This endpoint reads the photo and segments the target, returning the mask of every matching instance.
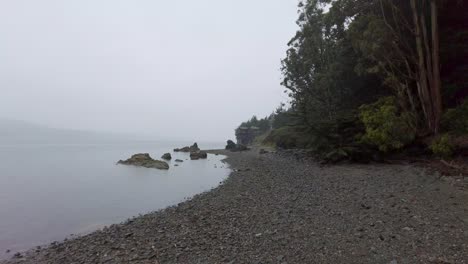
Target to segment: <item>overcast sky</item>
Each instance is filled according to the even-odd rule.
[[[0,118],[18,119],[47,125],[52,127],[151,135],[157,138],[200,140],[223,140],[233,136],[233,129],[242,121],[253,115],[265,116],[287,98],[281,86],[280,60],[284,57],[288,41],[296,32],[297,0],[53,0],[0,0]]]

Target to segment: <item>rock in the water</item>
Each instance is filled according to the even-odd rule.
[[[122,160],[118,161],[118,164],[120,164],[138,166],[149,168],[154,168],[158,169],[165,170],[169,169],[169,164],[163,161],[158,160],[154,160],[148,153],[142,153],[138,154],[132,155],[132,157],[124,161]]]
[[[174,149],[175,152],[189,152],[191,151],[191,147],[188,146],[184,146],[186,147],[178,148]]]
[[[192,160],[205,159],[207,158],[207,153],[203,151],[195,151],[197,152],[192,152],[190,153],[190,157]]]
[[[172,158],[170,153],[166,153],[164,154],[163,154],[161,158],[165,160],[171,160]]]
[[[177,148],[173,150],[176,152],[195,152],[200,151],[200,150],[197,143],[195,142],[192,146],[188,146],[181,148]]]
[[[184,161],[180,159],[176,159],[175,162],[182,162]]]
[[[199,153],[200,158],[205,159],[207,158],[207,152],[201,151]]]

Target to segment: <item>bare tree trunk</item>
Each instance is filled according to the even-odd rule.
[[[411,4],[415,29],[416,48],[418,55],[418,89],[421,101],[422,106],[425,111],[424,111],[427,122],[428,127],[434,134],[438,127],[435,122],[435,117],[434,106],[432,98],[434,95],[431,91],[428,76],[433,74],[429,74],[426,67],[428,62],[425,61],[423,40],[422,35],[423,31],[422,31],[420,22],[418,8],[417,10],[416,0],[411,0]]]
[[[410,86],[406,86],[409,102],[419,104],[422,111],[422,117],[421,124],[425,124],[426,129],[423,133],[429,132],[433,134],[439,133],[440,122],[443,110],[441,89],[440,69],[439,46],[439,40],[437,0],[409,0],[412,15],[405,18],[401,17],[401,21],[397,20],[399,9],[408,6],[400,6],[392,0],[380,0],[380,4],[383,21],[395,38],[396,42],[396,48],[402,55],[402,59],[408,72],[408,76],[399,76],[411,81],[415,80],[417,89],[415,93],[415,101],[411,96]],[[414,34],[414,40],[403,35],[398,25],[406,26],[407,32]],[[384,3],[391,8],[389,12],[392,12],[394,21],[388,21],[385,12],[386,12]],[[402,73],[397,71],[389,75],[396,76]],[[412,27],[407,21],[410,21],[412,16],[413,23]],[[388,60],[391,70],[392,70],[392,62]],[[413,109],[417,109],[413,103]]]
[[[434,102],[434,117],[435,127],[434,133],[439,133],[440,122],[442,114],[443,109],[442,100],[441,86],[440,71],[439,38],[438,17],[438,13],[436,0],[431,0],[431,18],[432,40],[432,61],[433,72],[432,74],[433,78]]]

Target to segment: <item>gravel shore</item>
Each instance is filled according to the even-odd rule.
[[[255,151],[233,153],[217,152],[228,155],[227,161],[233,170],[226,182],[217,188],[173,207],[133,219],[75,239],[53,244],[46,248],[30,251],[3,263],[152,263],[380,263],[395,264],[406,263],[468,263],[468,196],[465,189],[454,186],[432,174],[425,173],[421,168],[399,165],[342,165],[322,167],[312,161],[298,161],[293,156],[269,153],[260,155]]]

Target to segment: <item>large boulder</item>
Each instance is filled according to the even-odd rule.
[[[224,148],[227,150],[232,150],[236,148],[237,147],[236,142],[235,144],[232,140],[228,140],[227,143],[226,147]]]
[[[208,154],[206,154],[208,153],[204,151],[200,151],[199,154],[200,158],[203,159],[207,159]]]
[[[164,170],[168,170],[169,168],[169,164],[163,161],[158,160],[154,160],[148,153],[141,153],[133,155],[130,158],[126,160],[122,160],[118,161],[118,164],[129,165],[144,167],[149,168],[154,168]]]
[[[170,153],[166,153],[164,154],[163,154],[161,158],[165,160],[171,160],[172,158]]]
[[[248,150],[247,146],[241,144],[237,144],[232,141],[233,140],[228,140],[225,149],[233,152],[238,151],[243,151]]]
[[[190,157],[192,160],[205,159],[207,158],[207,153],[203,151],[195,151],[197,152],[192,152],[190,153]]]
[[[195,142],[192,146],[188,147],[190,146],[181,147],[183,148],[177,148],[173,150],[176,152],[195,152],[200,151],[200,150],[197,143]]]

